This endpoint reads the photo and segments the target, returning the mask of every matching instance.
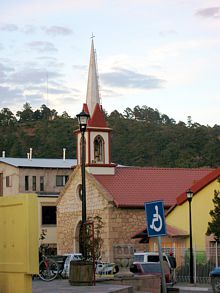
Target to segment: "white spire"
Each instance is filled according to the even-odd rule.
[[[98,83],[98,79],[96,65],[95,55],[93,39],[92,40],[91,47],[90,60],[88,77],[87,90],[86,101],[89,111],[90,116],[92,116],[95,106],[97,103],[100,104],[100,100]]]

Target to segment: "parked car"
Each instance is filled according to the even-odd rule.
[[[157,252],[138,252],[134,253],[134,262],[159,262],[159,253]],[[171,256],[167,254],[163,253],[163,260],[167,262],[170,268],[174,269],[176,266],[175,262],[174,264],[171,257]]]
[[[134,273],[136,275],[160,275],[161,277],[161,267],[160,262],[134,262],[130,269],[130,271]],[[168,264],[164,260],[163,264],[165,276],[166,283],[170,285],[172,285],[171,278],[170,269]]]
[[[220,267],[217,267],[215,268],[211,271],[209,275],[211,279],[211,283],[213,290],[214,293],[220,293]]]
[[[68,279],[69,275],[70,263],[71,261],[75,261],[82,260],[82,254],[80,253],[72,253],[68,254],[64,254],[65,257],[66,255],[66,261],[65,259],[64,267],[62,275],[63,277],[67,277]]]
[[[134,254],[134,262],[158,262],[160,261],[159,256],[159,252],[137,252],[135,253]],[[176,260],[172,252],[169,255],[165,253],[163,253],[163,261],[167,262],[168,265],[170,270],[171,277],[172,283],[176,283],[175,271],[176,265]]]

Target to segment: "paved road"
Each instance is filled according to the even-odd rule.
[[[111,291],[108,289],[113,289],[113,288],[118,290],[130,286],[110,285],[98,284],[95,286],[79,287],[70,285],[68,280],[54,280],[51,282],[44,282],[40,280],[36,279],[37,280],[33,280],[33,293],[95,293],[106,293]],[[209,293],[213,292],[210,285],[199,285],[194,286],[187,284],[182,284],[180,283],[175,285],[175,287],[178,287],[180,293]]]

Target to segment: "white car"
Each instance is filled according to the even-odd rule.
[[[75,260],[82,260],[82,254],[80,253],[73,253],[71,254],[64,254],[64,256],[68,256],[67,257],[64,264],[64,268],[62,274],[62,275],[64,278],[68,278],[69,276],[70,261]]]
[[[96,265],[96,274],[101,275],[111,275],[117,273],[119,270],[118,266],[114,263],[97,262]]]
[[[135,253],[134,254],[134,262],[146,262],[144,263],[151,262],[158,262],[160,261],[159,257],[159,253],[157,252],[137,252]],[[170,268],[173,268],[173,264],[172,266],[169,255],[163,253],[163,260],[167,262]]]

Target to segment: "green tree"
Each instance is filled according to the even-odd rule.
[[[214,193],[213,204],[214,202],[214,209],[210,211],[210,215],[212,220],[210,221],[212,222],[208,222],[208,226],[207,230],[206,235],[210,236],[212,233],[214,236],[214,238],[219,244],[220,240],[220,191],[215,190]]]
[[[38,108],[33,114],[33,119],[36,120],[41,120],[42,118],[42,114],[40,110]]]
[[[25,103],[23,106],[23,111],[17,111],[16,116],[18,117],[20,122],[31,121],[33,120],[33,113],[34,113],[30,104],[29,103]]]
[[[67,112],[65,111],[64,111],[61,116],[61,118],[67,119],[71,118]]]
[[[41,111],[42,119],[47,120],[54,120],[57,116],[57,111],[54,109],[50,110],[52,109],[48,108],[44,103],[41,107]]]
[[[16,119],[13,113],[7,108],[3,108],[0,112],[0,124],[1,126],[5,126],[14,125],[16,123]]]

